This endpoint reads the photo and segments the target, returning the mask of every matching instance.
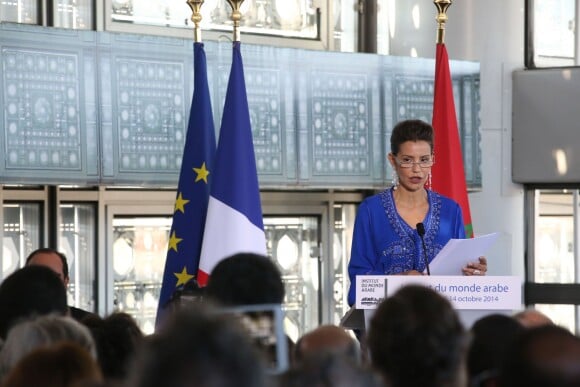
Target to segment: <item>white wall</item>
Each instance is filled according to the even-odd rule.
[[[497,231],[501,233],[500,241],[487,256],[490,263],[490,275],[524,275],[524,198],[522,186],[511,182],[511,148],[512,70],[524,68],[524,2],[499,0],[457,0],[449,7],[445,41],[450,59],[479,61],[481,65],[481,109],[482,191],[469,194],[475,235]],[[409,55],[413,47],[419,57],[434,57],[436,30],[436,9],[432,1],[418,0],[396,1],[396,21],[395,34],[391,44],[391,55]],[[419,24],[413,22],[413,13],[419,17]]]

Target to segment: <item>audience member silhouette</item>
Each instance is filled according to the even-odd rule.
[[[259,356],[246,334],[236,320],[227,315],[213,312],[207,312],[201,307],[183,310],[170,317],[158,333],[146,338],[143,348],[139,353],[128,383],[128,387],[157,387],[161,386],[184,387],[264,387],[266,380],[263,364],[260,360]]]
[[[295,364],[312,361],[317,358],[324,357],[330,354],[344,357],[358,364],[361,364],[361,355],[359,343],[342,328],[334,325],[322,325],[305,334],[297,341],[293,352],[292,363]]]
[[[68,316],[49,315],[45,315],[20,322],[11,328],[0,353],[0,378],[3,378],[14,366],[17,362],[29,353],[36,349],[41,348],[48,347],[61,342],[73,342],[84,348],[95,360],[97,357],[97,353],[94,341],[88,329],[80,323]]]
[[[8,375],[1,387],[29,387],[33,386],[52,387],[78,387],[102,381],[102,377],[96,361],[88,352],[77,344],[68,342],[57,344],[53,346],[34,350],[19,361]]]
[[[553,324],[553,321],[547,316],[541,312],[535,309],[526,309],[519,312],[514,315],[514,318],[518,321],[525,327],[528,328],[546,325]]]
[[[381,303],[371,319],[368,335],[368,345],[373,366],[382,373],[388,385],[392,387],[443,387],[463,386],[466,382],[466,369],[465,360],[467,341],[465,332],[456,312],[448,300],[432,289],[418,285],[407,285],[397,291]]]
[[[331,353],[319,354],[314,361],[306,361],[296,365],[281,375],[278,379],[277,387],[380,387],[384,386],[383,380],[378,372],[371,369],[366,368],[347,357]]]
[[[468,351],[467,364],[471,387],[493,387],[497,386],[500,369],[506,359],[506,353],[514,341],[525,329],[521,324],[512,317],[500,314],[491,314],[481,318],[474,323],[470,330],[471,336],[471,340]]]
[[[10,328],[19,321],[30,317],[54,313],[61,315],[67,315],[68,311],[66,291],[57,275],[49,268],[42,266],[28,266],[17,270],[7,277],[0,285],[0,338],[5,339]]]
[[[131,315],[120,312],[116,312],[103,319],[95,315],[87,317],[83,320],[83,324],[87,326],[91,333],[95,341],[98,355],[98,362],[104,378],[107,380],[123,381],[128,375],[129,367],[136,355],[138,349],[142,344],[144,336],[137,323]]]
[[[204,295],[204,301],[217,306],[226,308],[272,304],[280,305],[284,302],[285,290],[281,273],[275,262],[266,256],[250,253],[239,253],[224,259],[218,263],[212,271]],[[282,343],[271,338],[284,334],[281,324],[276,324],[271,313],[265,312],[249,312],[245,315],[251,319],[245,321],[253,323],[245,325],[264,326],[268,321],[274,335],[265,336],[254,330],[254,343],[271,369],[279,370],[287,363],[290,356],[287,343],[289,338]],[[278,351],[283,352],[284,358],[277,356]]]
[[[25,262],[25,266],[38,265],[48,267],[58,275],[66,290],[69,284],[69,268],[66,256],[62,253],[54,249],[48,248],[40,248],[29,254]],[[92,313],[73,306],[69,306],[71,316],[78,321],[80,321],[87,316],[94,314]]]
[[[580,387],[580,339],[564,328],[556,325],[544,325],[537,327],[526,329],[515,341],[508,352],[506,360],[500,371],[499,383],[500,387]]]
[[[224,259],[218,263],[212,271],[206,288],[205,299],[223,306],[233,306],[263,304],[281,304],[284,300],[285,291],[280,271],[274,262],[266,256],[250,253],[239,253]]]

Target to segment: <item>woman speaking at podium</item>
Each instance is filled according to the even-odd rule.
[[[430,185],[431,169],[434,163],[434,132],[432,126],[422,120],[406,120],[397,124],[393,129],[390,141],[391,149],[388,158],[393,170],[393,186],[373,196],[367,198],[360,204],[355,221],[350,262],[348,268],[351,285],[348,296],[349,305],[355,304],[356,275],[421,275],[428,267],[427,262],[432,260],[450,239],[465,239],[465,231],[460,207],[456,202],[425,187]],[[485,257],[480,257],[478,262],[471,263],[462,269],[464,275],[484,275],[487,270],[487,263]]]

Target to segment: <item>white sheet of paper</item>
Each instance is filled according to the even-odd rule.
[[[451,239],[429,264],[431,275],[462,275],[462,268],[471,262],[477,262],[479,256],[484,256],[486,251],[494,244],[499,236],[498,232],[467,239]]]

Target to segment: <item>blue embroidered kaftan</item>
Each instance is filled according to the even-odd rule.
[[[421,272],[425,271],[425,265],[421,240],[415,229],[406,223],[396,210],[392,187],[363,201],[359,207],[355,221],[350,261],[348,266],[349,278],[351,283],[348,296],[349,305],[355,304],[355,275],[392,275],[414,270]],[[435,192],[427,190],[429,206],[429,210],[423,222],[425,229],[424,239],[429,260],[430,262],[451,238],[460,239],[465,238],[465,231],[460,207],[456,202]]]

